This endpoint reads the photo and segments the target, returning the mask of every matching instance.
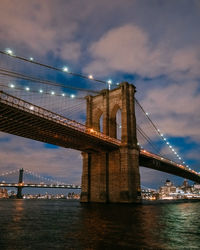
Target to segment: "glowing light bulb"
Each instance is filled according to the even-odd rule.
[[[43,90],[41,89],[38,91],[41,93],[43,93]]]
[[[34,107],[32,106],[30,106],[30,110],[34,110]]]
[[[13,51],[10,49],[8,47],[5,51],[7,54],[12,55],[13,55]]]
[[[90,79],[94,79],[93,75],[90,74],[88,77]]]
[[[32,57],[30,57],[29,60],[32,61],[35,59]]]
[[[119,85],[121,83],[117,82],[116,85]]]
[[[161,132],[161,136],[163,137],[164,136]]]
[[[72,94],[70,96],[72,99],[76,97],[74,96],[76,95]]]
[[[169,142],[166,142],[167,145],[169,145]]]
[[[53,91],[52,90],[51,95],[55,95],[55,92]]]
[[[25,88],[27,92],[28,91],[31,89],[28,87]]]
[[[147,117],[149,114],[147,111],[146,113]]]
[[[108,80],[107,83],[108,81],[108,88],[110,91],[111,88],[112,80]]]
[[[14,84],[10,84],[10,87],[13,88],[16,86]]]
[[[62,94],[63,98],[65,95],[63,92]]]
[[[165,141],[168,139],[164,138]]]
[[[68,72],[68,68],[67,67],[63,67],[63,71],[66,72]]]

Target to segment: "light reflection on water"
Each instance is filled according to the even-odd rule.
[[[200,214],[199,212],[200,202],[192,203],[144,205],[112,205],[94,204],[90,205],[64,200],[0,200],[0,249],[35,249],[114,249],[192,249],[200,249]]]

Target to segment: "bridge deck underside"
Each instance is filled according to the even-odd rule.
[[[118,148],[118,146],[106,141],[88,134],[69,127],[63,125],[53,121],[36,115],[23,110],[18,109],[9,105],[5,103],[0,103],[0,131],[31,139],[67,148],[71,148],[82,151],[86,152],[101,151],[109,151]]]
[[[167,162],[152,158],[152,157],[140,154],[139,162],[140,166],[141,166],[153,169],[171,174],[188,179],[193,181],[197,183],[200,183],[200,176],[187,170],[180,168],[182,167],[176,166]]]

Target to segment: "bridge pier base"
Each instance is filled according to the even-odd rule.
[[[95,153],[83,153],[83,162],[82,185],[81,202],[87,202],[110,203],[133,203],[140,202],[141,198],[140,191],[140,185],[139,162],[139,153],[138,149],[131,149],[126,147],[122,147],[118,150],[107,153],[103,152]]]

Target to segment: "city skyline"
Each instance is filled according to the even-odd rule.
[[[55,5],[54,1],[48,1],[48,6],[45,2],[37,1],[2,1],[0,20],[0,45],[2,49],[9,48],[21,55],[30,55],[42,62],[47,62],[52,65],[67,65],[75,71],[93,75],[101,79],[111,79],[115,82],[126,81],[133,83],[137,89],[137,98],[161,130],[191,168],[199,172],[200,168],[199,164],[200,132],[199,120],[200,114],[199,108],[200,104],[200,86],[199,82],[200,50],[198,43],[200,36],[198,25],[200,18],[200,5],[198,1],[153,1],[149,3],[145,1],[108,1],[97,2],[88,0],[82,4],[81,1],[73,2],[57,1]],[[80,184],[82,168],[82,162],[80,152],[68,149],[61,148],[6,134],[0,132],[0,158],[2,171],[21,167],[42,173],[46,176],[52,175],[70,183]],[[174,183],[181,183],[183,179],[148,169],[141,168],[141,179],[143,185],[153,187],[158,186],[169,177]]]

